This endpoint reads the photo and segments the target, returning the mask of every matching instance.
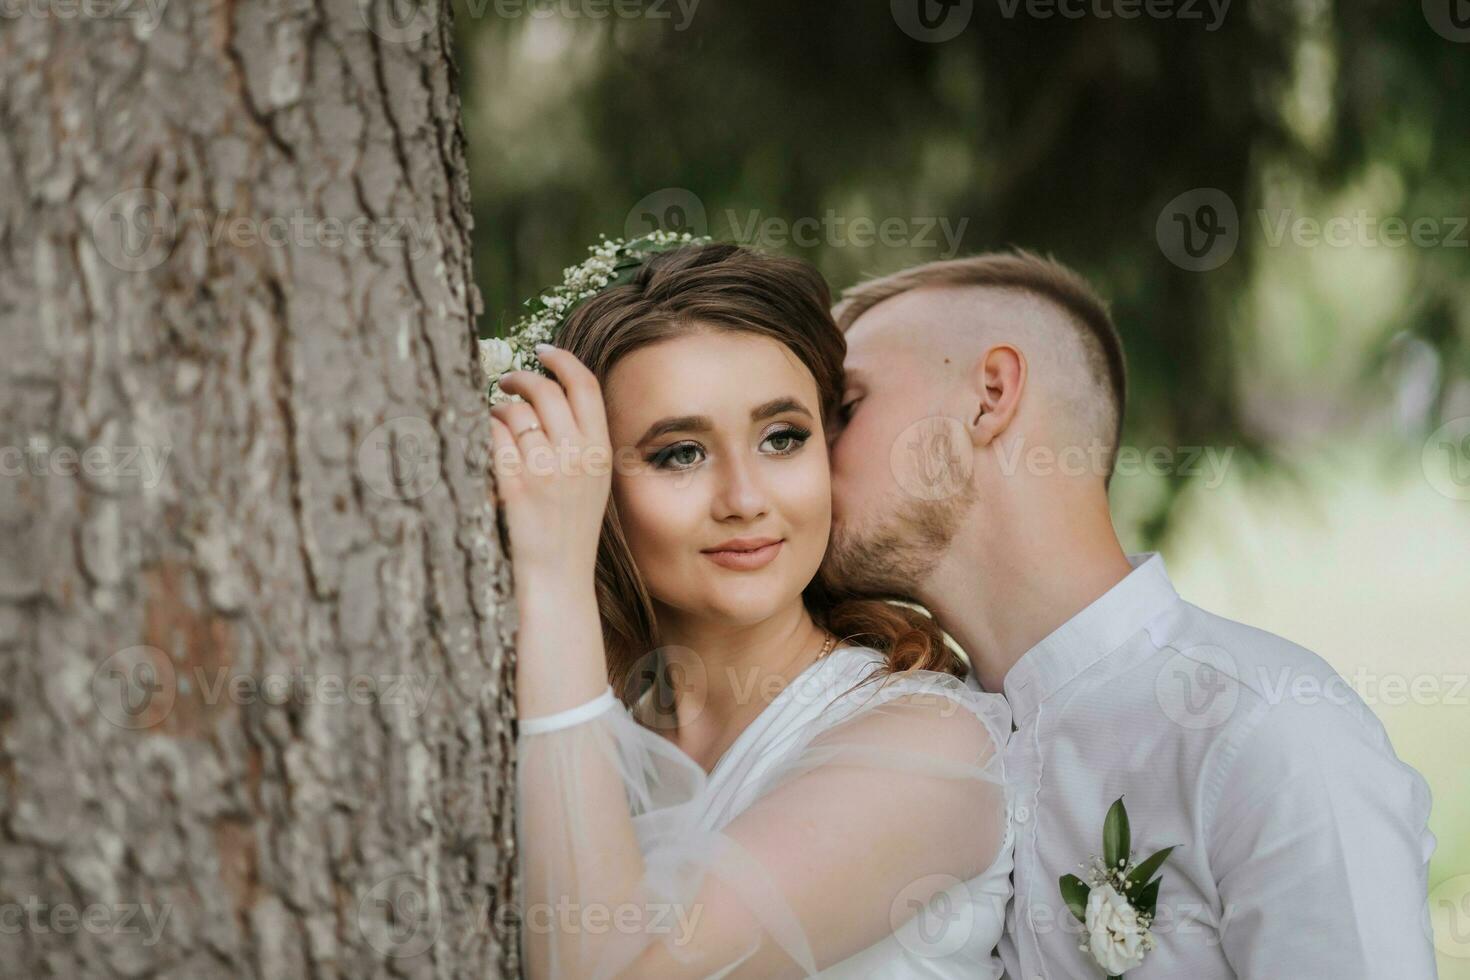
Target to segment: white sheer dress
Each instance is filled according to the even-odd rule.
[[[807,668],[742,732],[709,774],[662,735],[638,723],[609,690],[599,701],[546,718],[524,720],[518,735],[518,823],[523,894],[522,949],[530,979],[776,977],[997,979],[1003,972],[995,952],[1010,894],[1011,838],[1001,756],[1011,717],[1002,696],[979,692],[952,676],[930,671],[908,671],[854,689],[884,658],[865,647],[842,647]]]

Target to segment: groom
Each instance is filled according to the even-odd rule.
[[[1430,794],[1421,776],[1397,758],[1379,721],[1323,659],[1276,636],[1211,614],[1179,598],[1157,554],[1125,556],[1110,521],[1107,488],[1122,429],[1125,387],[1123,349],[1104,305],[1083,278],[1050,260],[1019,252],[926,264],[852,288],[835,311],[847,340],[848,391],[832,437],[833,537],[823,574],[848,592],[910,599],[925,606],[971,658],[979,686],[1007,697],[1016,726],[1004,756],[1015,838],[1014,892],[1000,951],[1010,978],[1093,978],[1130,969],[1129,978],[1244,977],[1418,980],[1436,975],[1426,904]],[[1089,934],[1064,902],[1058,880],[1102,852],[1104,817],[1124,797],[1137,860],[1169,846],[1152,927],[1155,945],[1133,972],[1140,951],[1125,914]]]

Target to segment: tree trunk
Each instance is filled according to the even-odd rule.
[[[514,975],[512,623],[509,571],[487,486],[488,418],[474,352],[469,203],[447,5],[349,0],[87,0],[75,6],[30,4],[0,23],[0,468],[0,975],[20,977],[506,977]]]

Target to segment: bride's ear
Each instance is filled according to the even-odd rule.
[[[1004,343],[990,347],[973,365],[968,375],[966,395],[968,406],[966,424],[975,447],[987,445],[1007,429],[1016,414],[1027,377],[1027,365],[1023,353],[1012,344]]]

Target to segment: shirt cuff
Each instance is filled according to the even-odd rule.
[[[610,684],[603,692],[594,698],[579,705],[552,714],[519,719],[519,733],[524,734],[540,734],[554,731],[573,726],[594,717],[618,703]]]

